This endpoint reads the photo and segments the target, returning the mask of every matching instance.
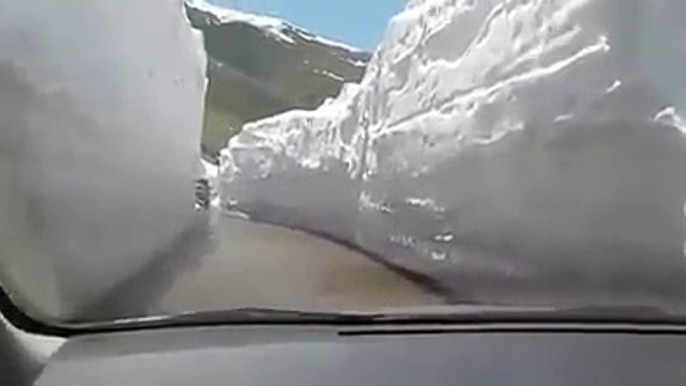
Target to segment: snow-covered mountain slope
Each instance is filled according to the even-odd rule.
[[[250,14],[214,6],[202,0],[188,0],[187,5],[188,14],[195,27],[203,31],[210,61],[209,72],[208,108],[206,114],[203,144],[208,153],[215,154],[224,147],[229,137],[237,132],[244,123],[278,114],[293,109],[313,109],[321,105],[326,98],[337,96],[345,82],[359,82],[370,59],[370,54],[343,44],[320,37],[288,22],[272,17]]]
[[[181,0],[93,0],[85,2],[56,2],[49,0],[0,0],[0,197],[0,281],[20,305],[41,318],[60,319],[78,317],[83,310],[119,282],[148,263],[186,228],[193,218],[194,167],[199,155],[205,81],[205,56],[200,35],[190,29]]]
[[[186,4],[191,8],[211,14],[216,18],[216,22],[220,24],[241,23],[249,24],[275,36],[277,38],[288,44],[297,44],[296,37],[311,41],[315,41],[335,49],[340,49],[361,54],[367,56],[364,51],[348,44],[319,36],[310,32],[305,29],[294,24],[278,18],[270,16],[253,14],[214,5],[204,0],[187,0]]]
[[[282,20],[274,17],[252,14],[239,11],[214,5],[203,0],[189,0],[185,3],[192,9],[203,12],[213,16],[216,23],[220,24],[241,23],[248,24],[260,29],[289,44],[293,44],[294,40],[288,35],[292,28],[289,24]]]
[[[505,301],[510,296],[522,301],[530,289],[553,293],[565,300],[602,303],[614,295],[629,303],[657,293],[676,296],[683,289],[686,186],[686,126],[679,114],[686,109],[686,50],[681,42],[686,35],[686,3],[679,0],[635,1],[613,0],[466,1],[414,0],[392,22],[355,96],[346,94],[316,112],[294,112],[251,124],[223,153],[223,201],[250,211],[260,211],[261,218],[329,232],[404,266],[439,279],[463,299]],[[628,289],[611,283],[631,283]]]

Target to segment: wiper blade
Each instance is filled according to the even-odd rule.
[[[207,312],[187,314],[172,318],[176,320],[188,320],[210,322],[232,322],[236,323],[251,322],[270,322],[268,323],[281,322],[285,323],[292,322],[312,322],[325,323],[330,322],[334,323],[351,322],[367,322],[380,317],[380,314],[343,313],[313,312],[294,310],[288,310],[264,308],[240,308],[226,311]]]
[[[686,322],[686,314],[680,311],[667,311],[658,307],[650,306],[629,306],[622,305],[618,306],[590,306],[573,308],[559,311],[562,316],[581,318],[614,321],[620,320],[634,322],[638,322],[642,321],[649,322],[677,322],[682,323]]]
[[[224,311],[190,313],[170,316],[135,318],[110,322],[65,324],[61,325],[66,335],[152,329],[207,326],[256,325],[329,325],[335,326],[404,325],[430,324],[443,325],[550,324],[625,324],[648,325],[686,325],[686,313],[667,313],[655,307],[615,307],[597,306],[561,309],[557,308],[541,308],[482,306],[455,306],[454,310],[446,306],[441,312],[409,313],[343,313],[311,312],[262,308],[242,308]]]
[[[544,323],[619,324],[686,324],[686,314],[682,312],[667,312],[657,307],[647,306],[593,306],[570,308],[548,307],[517,307],[479,306],[463,307],[457,306],[454,310],[448,309],[444,312],[432,313],[377,315],[375,320],[389,322],[400,321],[411,322],[470,324],[478,324],[523,323],[527,324]]]
[[[290,325],[303,324],[353,324],[374,323],[385,316],[378,314],[344,313],[310,312],[294,310],[286,310],[263,308],[239,308],[230,310],[205,312],[195,312],[176,315],[132,318],[105,322],[92,322],[63,324],[59,326],[75,333],[83,333],[106,332],[179,327],[227,325],[253,325],[286,324]]]

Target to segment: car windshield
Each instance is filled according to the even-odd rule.
[[[414,315],[463,313],[466,305],[518,312],[584,309],[593,320],[613,312],[630,322],[646,315],[680,315],[686,308],[686,4],[681,0],[294,0],[96,0],[92,1],[0,0],[0,285],[8,299],[30,318],[50,324],[98,323],[180,316],[219,319],[240,315],[240,321],[357,315]]]

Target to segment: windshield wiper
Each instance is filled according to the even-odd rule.
[[[73,334],[93,333],[123,331],[168,328],[201,326],[242,325],[308,325],[316,324],[329,325],[362,324],[374,323],[385,316],[378,314],[346,313],[311,312],[262,308],[238,308],[233,310],[188,313],[176,315],[133,318],[102,322],[82,322],[61,324],[60,328]]]
[[[409,322],[471,324],[534,324],[538,323],[547,324],[571,323],[576,324],[673,324],[686,325],[686,314],[682,312],[668,312],[657,307],[647,306],[592,306],[567,308],[551,307],[537,307],[457,306],[453,311],[449,309],[445,312],[389,315],[377,315],[374,320],[388,322]]]
[[[475,326],[479,325],[586,324],[590,325],[615,324],[642,325],[675,325],[686,326],[686,313],[667,313],[655,307],[603,306],[596,306],[561,309],[557,308],[539,308],[484,306],[466,306],[442,307],[440,312],[382,313],[345,313],[311,312],[262,308],[241,308],[223,311],[189,313],[169,316],[134,318],[107,322],[60,324],[64,336],[95,333],[188,327],[246,325],[289,325],[372,326],[449,325]]]
[[[293,310],[288,310],[264,308],[247,307],[224,311],[193,313],[172,317],[176,321],[201,321],[207,323],[334,323],[357,322],[369,322],[381,316],[377,314],[347,313],[321,312],[313,312]]]
[[[559,311],[560,315],[570,318],[611,322],[620,322],[618,321],[637,323],[643,322],[648,323],[686,323],[686,314],[680,311],[667,311],[658,307],[650,306],[638,306],[622,305],[620,306],[589,306],[566,309]]]

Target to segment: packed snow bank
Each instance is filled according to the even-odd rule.
[[[338,100],[331,100],[315,111],[296,110],[245,126],[241,135],[233,139],[230,147],[222,152],[220,191],[224,192],[223,201],[227,207],[238,205],[241,211],[249,212],[253,218],[262,218],[270,221],[294,225],[339,235],[351,236],[350,231],[355,219],[359,189],[355,173],[359,174],[360,162],[359,152],[363,140],[356,131],[356,123],[347,119],[352,116],[353,100],[359,93],[359,86],[352,84],[345,86]]]
[[[48,0],[0,0],[0,211],[0,275],[3,286],[31,312],[50,318],[73,318],[110,288],[145,264],[187,227],[193,216],[193,172],[199,151],[205,81],[205,59],[200,35],[190,30],[180,0],[96,0],[85,2],[56,2]]]
[[[487,288],[505,280],[549,278],[558,274],[572,286],[606,286],[620,274],[640,291],[673,273],[683,273],[683,259],[686,147],[682,130],[672,119],[656,119],[665,106],[686,107],[683,90],[686,72],[676,69],[686,58],[680,42],[685,30],[683,17],[686,4],[680,1],[635,2],[600,0],[594,1],[488,2],[450,4],[442,1],[420,2],[394,19],[380,56],[374,111],[369,129],[370,143],[362,188],[365,200],[374,204],[360,212],[360,244],[435,275],[444,277],[460,291],[466,288],[480,299],[479,287]],[[492,251],[497,255],[475,259],[473,249]],[[653,281],[644,284],[634,277],[644,275]]]
[[[260,203],[253,210],[268,208],[270,217],[284,216],[292,224],[331,232],[333,224],[349,224],[342,233],[333,226],[333,236],[346,238],[397,263],[435,277],[462,295],[466,287],[477,300],[488,299],[484,291],[495,290],[494,300],[513,292],[508,280],[535,283],[542,277],[560,293],[609,286],[627,278],[634,286],[622,290],[630,297],[684,275],[684,205],[686,201],[686,126],[679,114],[686,109],[686,50],[682,43],[686,33],[686,3],[680,0],[634,1],[617,0],[503,1],[415,0],[393,20],[356,96],[346,96],[306,116],[318,117],[316,126],[295,125],[292,113],[252,124],[226,149],[224,179],[242,183],[224,185],[223,197],[237,205]],[[306,166],[308,183],[294,182]],[[570,283],[555,282],[558,273]],[[347,196],[359,192],[357,202]]]

